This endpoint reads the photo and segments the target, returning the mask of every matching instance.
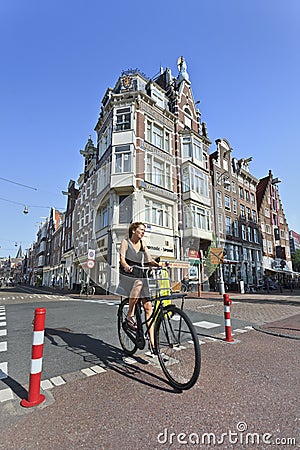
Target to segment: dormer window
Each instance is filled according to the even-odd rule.
[[[156,89],[153,89],[152,87],[151,96],[154,100],[155,100],[156,104],[162,108],[164,108],[164,97],[162,93]]]
[[[185,114],[184,117],[184,123],[187,128],[191,129],[192,125],[192,115],[189,109],[187,108],[185,108],[184,113]]]

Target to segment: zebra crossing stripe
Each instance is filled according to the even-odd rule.
[[[0,379],[4,379],[8,377],[8,364],[7,362],[3,362],[1,363],[0,364]]]

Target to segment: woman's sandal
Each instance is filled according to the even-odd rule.
[[[127,324],[129,327],[130,328],[134,331],[138,330],[137,329],[137,324],[134,318],[135,317],[129,317],[131,318],[126,318]]]

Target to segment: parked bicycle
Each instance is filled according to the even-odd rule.
[[[94,295],[95,293],[95,287],[89,284],[85,283],[81,285],[80,295],[86,295],[86,296],[90,295]]]
[[[192,288],[192,287],[188,279],[185,279],[181,280],[181,291],[184,292],[191,292]]]
[[[135,331],[130,328],[126,319],[129,306],[129,298],[122,299],[118,309],[118,334],[121,345],[126,355],[132,355],[138,350],[144,350],[147,340],[150,349],[153,354],[157,354],[158,360],[165,375],[172,386],[177,389],[182,390],[190,389],[196,382],[200,374],[201,360],[201,355],[199,341],[194,327],[190,319],[183,310],[185,294],[173,294],[161,295],[162,291],[166,292],[166,284],[161,276],[161,268],[153,268],[143,267],[153,303],[153,311],[151,316],[146,322],[140,299],[135,306],[135,317],[137,325],[137,330]],[[149,330],[153,324],[154,328],[154,346],[152,347],[149,337]],[[170,302],[174,299],[181,298],[181,304],[180,308]]]

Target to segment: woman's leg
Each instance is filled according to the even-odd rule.
[[[139,298],[143,285],[143,281],[138,279],[136,279],[133,284],[130,294],[129,299],[129,307],[127,316],[128,320],[129,318],[134,316],[135,308],[135,306]]]
[[[149,300],[145,298],[142,299],[145,312],[146,321],[148,321],[149,320],[151,316],[153,311],[152,302]],[[150,343],[151,343],[151,346],[154,350],[154,324],[152,324],[148,331]]]

